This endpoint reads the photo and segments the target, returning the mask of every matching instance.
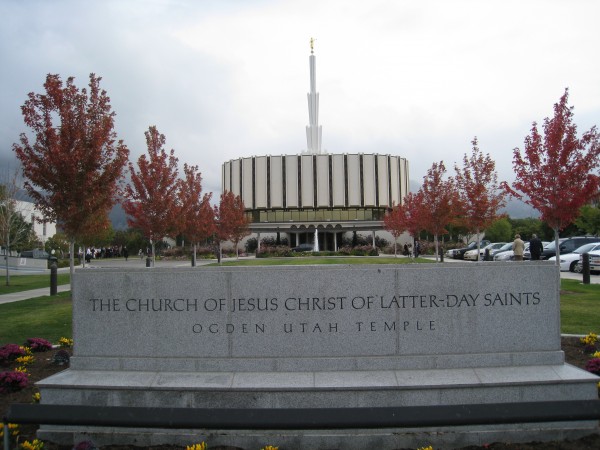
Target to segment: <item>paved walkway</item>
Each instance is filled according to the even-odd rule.
[[[0,295],[0,304],[2,304],[25,300],[38,297],[50,295],[50,287],[45,287],[47,288],[43,288],[12,293]],[[70,291],[70,284],[56,286],[58,292]]]

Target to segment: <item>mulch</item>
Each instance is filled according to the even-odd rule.
[[[32,403],[32,397],[37,390],[34,386],[34,383],[58,372],[66,368],[53,363],[54,356],[57,350],[51,350],[46,352],[34,353],[35,362],[27,367],[30,382],[28,387],[20,391],[6,394],[0,394],[0,410],[3,416],[11,403]],[[460,450],[555,450],[600,450],[600,434],[595,434],[579,439],[570,441],[534,442],[522,444],[500,443],[493,443],[483,446],[470,446],[464,447]],[[561,344],[567,362],[583,369],[590,357],[589,353],[586,353],[576,337],[562,337]],[[33,425],[20,425],[19,443],[25,440],[33,441],[38,426]],[[71,447],[61,446],[51,443],[45,443],[44,450],[70,450]],[[131,446],[105,446],[102,450],[120,450],[139,449],[139,447]],[[178,449],[183,447],[162,445],[148,448],[157,450]],[[236,447],[208,447],[212,450],[237,450]],[[17,365],[12,364],[4,367],[0,366],[0,371],[11,370]],[[285,450],[282,446],[280,450]]]

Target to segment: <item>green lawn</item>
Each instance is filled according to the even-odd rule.
[[[586,334],[590,332],[600,333],[600,285],[594,284],[584,285],[580,282],[576,280],[562,280],[561,285],[561,332],[568,334]]]
[[[50,274],[30,275],[10,275],[9,282],[9,286],[6,286],[6,277],[5,274],[0,277],[0,295],[34,289],[43,288],[50,288]],[[70,280],[70,273],[59,273],[57,276],[58,285],[69,284]]]
[[[30,337],[42,337],[56,343],[61,336],[72,338],[72,305],[70,292],[65,292],[52,297],[46,296],[28,300],[0,305],[1,324],[0,329],[0,346],[10,342],[20,344]],[[600,333],[600,285],[584,285],[575,280],[561,280],[561,332],[568,334],[579,334],[584,335],[590,332]],[[301,262],[305,264],[318,264],[318,260],[335,261],[330,263],[340,264],[364,263],[381,263],[386,260],[390,263],[404,263],[400,261],[411,261],[406,258],[364,258],[295,258],[233,261],[230,263],[240,265],[273,264],[297,264]],[[232,265],[228,263],[223,265]]]
[[[72,305],[70,292],[64,292],[54,296],[45,296],[17,302],[8,303],[0,305],[0,315],[2,322],[0,329],[0,346],[9,343],[23,344],[27,338],[40,337],[57,344],[60,337],[72,338]]]

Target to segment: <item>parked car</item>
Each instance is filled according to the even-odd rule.
[[[496,256],[507,251],[512,251],[512,242],[510,242],[503,245],[503,246],[498,249],[491,252],[492,260],[496,261]]]
[[[594,274],[600,273],[600,250],[596,250],[588,252],[589,256],[590,272]],[[581,272],[583,262],[582,261],[582,255],[580,255],[580,260],[575,269],[576,272]]]
[[[514,260],[514,252],[512,248],[512,242],[507,245],[508,249],[505,250],[497,253],[494,257],[494,261],[510,261]],[[524,249],[524,253],[529,250],[529,242],[526,242],[525,245]]]
[[[476,248],[468,251],[464,253],[463,259],[475,261],[484,259],[486,249],[489,250],[491,256],[493,251],[498,249],[505,245],[505,242],[500,242],[496,243],[491,243],[484,247],[480,247],[479,256]]]
[[[461,248],[455,249],[451,249],[446,252],[446,256],[455,259],[463,259],[466,252],[470,250],[477,249],[477,242],[471,242],[468,246]],[[487,246],[491,242],[487,240],[482,240],[480,246],[481,247]]]
[[[294,252],[312,252],[314,249],[314,245],[312,244],[305,243],[303,244],[299,244],[301,245],[292,248],[291,250]]]
[[[575,272],[577,264],[579,264],[581,255],[584,253],[589,253],[593,251],[600,250],[600,242],[591,243],[585,244],[580,247],[576,249],[571,253],[563,254],[562,252],[560,255],[560,271],[568,271]],[[551,257],[547,259],[550,261],[556,261],[556,256]]]
[[[559,239],[559,248],[561,254],[565,254],[573,252],[574,250],[587,243],[599,242],[600,238],[599,237],[589,236],[579,236],[577,237],[563,238]],[[556,255],[556,249],[555,242],[553,241],[545,247],[542,253],[541,258],[546,260],[551,257]]]
[[[529,247],[525,250],[524,251],[523,257],[526,261],[527,260],[531,259],[531,254],[529,248]],[[542,247],[544,248],[552,242],[546,241],[542,241]],[[541,255],[540,258],[541,259],[542,259]]]

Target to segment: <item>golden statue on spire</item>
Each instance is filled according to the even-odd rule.
[[[311,55],[312,54],[314,54],[314,41],[317,40],[311,37],[310,40]]]

